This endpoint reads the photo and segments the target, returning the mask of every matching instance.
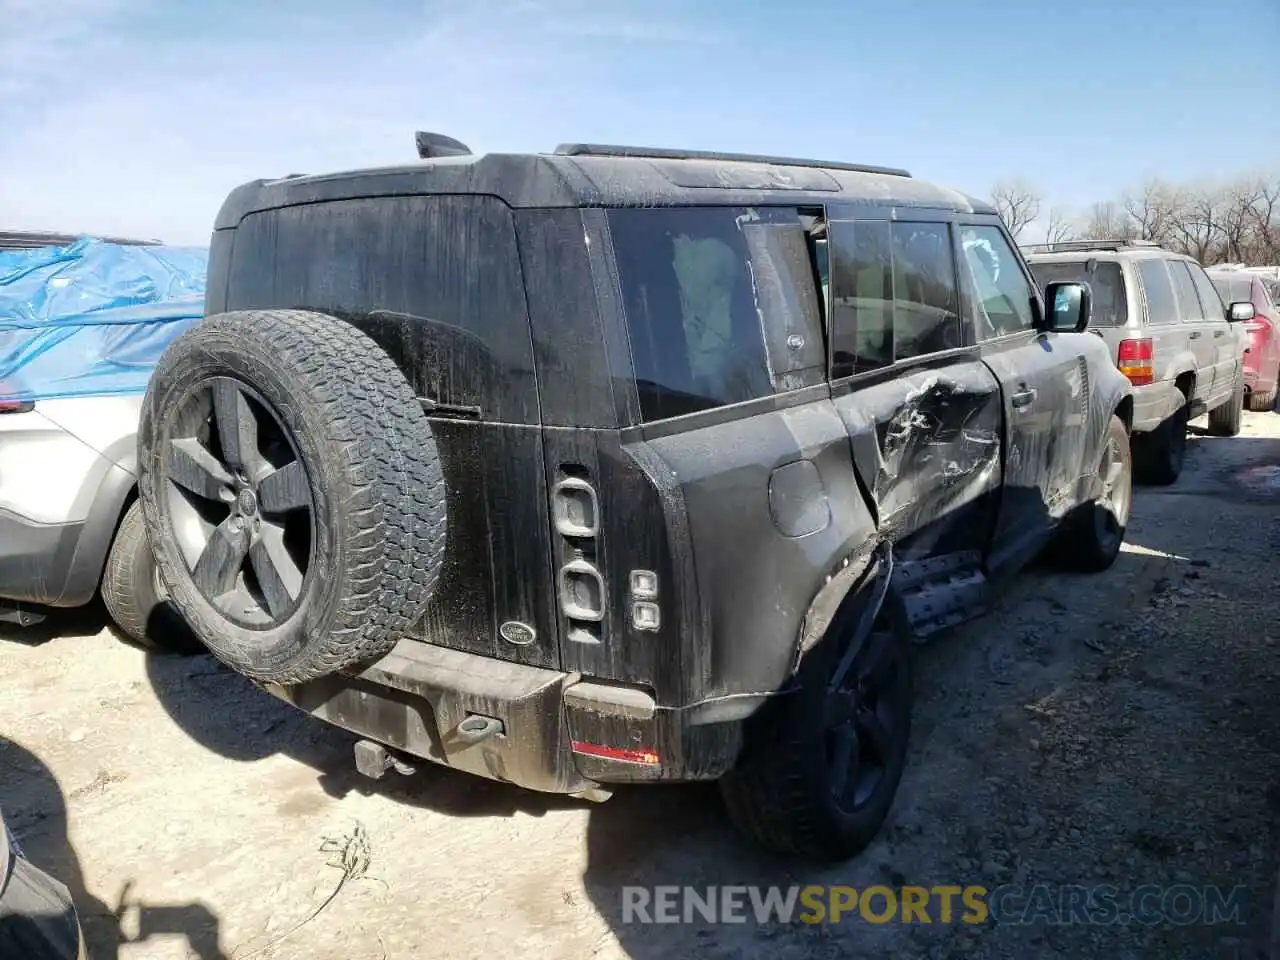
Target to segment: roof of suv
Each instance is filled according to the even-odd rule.
[[[989,214],[997,212],[988,203],[912,177],[904,170],[789,158],[578,144],[569,144],[550,154],[500,154],[435,156],[409,164],[320,175],[292,175],[281,179],[252,181],[231,191],[218,215],[216,229],[235,227],[245,215],[261,210],[331,200],[422,194],[483,194],[497,197],[513,208],[624,206],[822,204],[834,201],[866,202]]]
[[[1022,248],[1029,263],[1076,262],[1085,259],[1096,259],[1106,261],[1159,258],[1172,259],[1195,259],[1147,241],[1099,240],[1095,241],[1072,241],[1055,244],[1033,245]]]

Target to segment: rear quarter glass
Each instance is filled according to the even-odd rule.
[[[1118,263],[1095,261],[1093,271],[1088,270],[1089,260],[1030,264],[1033,275],[1043,291],[1047,284],[1054,282],[1085,282],[1090,286],[1093,297],[1090,327],[1122,327],[1128,322],[1127,297],[1125,279]]]

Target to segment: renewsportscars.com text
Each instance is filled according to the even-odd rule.
[[[683,886],[622,887],[622,918],[624,923],[652,924],[709,923],[836,923],[999,924],[1110,925],[1114,924],[1173,925],[1245,923],[1247,888],[1148,884],[1125,890],[1109,885],[1036,885],[987,887],[979,885],[907,885],[897,888],[877,885],[864,888],[814,885],[785,887],[733,886],[687,887]]]

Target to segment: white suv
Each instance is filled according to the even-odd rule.
[[[1243,359],[1245,345],[1238,322],[1252,318],[1252,306],[1234,303],[1228,310],[1201,265],[1194,259],[1143,241],[1102,240],[1069,242],[1029,249],[1027,260],[1040,287],[1052,281],[1084,281],[1093,293],[1093,313],[1089,328],[1106,342],[1118,367],[1134,385],[1133,449],[1139,477],[1150,484],[1171,484],[1182,472],[1187,422],[1207,411],[1211,433],[1232,437],[1240,431],[1244,396]]]

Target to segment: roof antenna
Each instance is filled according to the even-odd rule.
[[[452,156],[464,156],[471,155],[471,151],[466,145],[455,139],[444,135],[425,131],[415,131],[416,148],[420,159],[428,159]]]

